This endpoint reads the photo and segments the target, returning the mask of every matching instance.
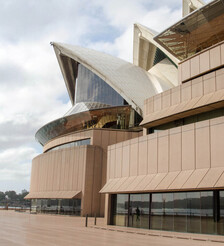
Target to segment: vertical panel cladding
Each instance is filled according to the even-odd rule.
[[[209,120],[204,121],[200,122],[199,122],[195,124],[196,130],[196,149],[195,147],[196,155],[196,168],[209,168],[210,166],[210,133]]]
[[[149,174],[157,173],[158,169],[158,142],[157,133],[153,133],[155,134],[148,135],[147,152],[148,171],[148,175]]]
[[[164,131],[159,133],[158,136],[158,171],[159,173],[168,172],[169,160],[169,137],[168,133],[170,133],[166,130]]]
[[[193,77],[199,74],[200,72],[200,68],[199,64],[200,64],[199,60],[199,56],[196,56],[190,59],[190,67],[191,77]]]
[[[74,189],[79,189],[82,184],[84,178],[83,169],[84,165],[85,167],[85,160],[86,150],[85,146],[80,146],[79,149],[76,149],[75,154],[75,163],[73,171],[74,175],[73,176],[73,185]]]
[[[126,141],[125,143],[127,144],[123,145],[122,154],[122,177],[128,177],[130,173],[130,144],[129,146],[130,141]]]
[[[211,120],[211,161],[211,167],[223,167],[224,153],[223,149],[224,143],[224,117],[222,117],[215,119]]]
[[[130,176],[136,176],[138,173],[138,139],[133,139],[131,140],[130,153]]]
[[[199,97],[199,96],[203,96],[203,84],[202,77],[198,77],[200,78],[193,79],[192,82],[192,98]]]
[[[210,54],[210,69],[212,69],[221,65],[221,51],[220,46],[217,46],[209,50]]]
[[[116,142],[119,143],[125,140],[125,133],[121,131],[116,131]]]
[[[181,171],[181,154],[182,150],[181,135],[181,127],[176,127],[178,128],[170,129],[169,150],[169,171],[172,172],[177,171]]]
[[[153,103],[154,111],[154,112],[158,111],[162,109],[162,101],[161,94],[158,94],[153,97],[154,101]]]
[[[207,52],[204,52],[199,55],[199,59],[200,67],[199,72],[202,73],[208,71],[210,68],[210,56],[209,51],[205,51]]]
[[[110,156],[110,174],[109,178],[112,179],[110,178],[115,178],[115,174],[116,160],[116,150],[114,145],[112,149],[111,147]]]
[[[178,86],[171,89],[171,106],[173,106],[179,104],[181,102],[180,93],[181,89],[180,91],[180,86]]]
[[[216,88],[215,72],[212,72],[208,74],[203,76],[204,93],[205,94],[206,94],[210,93],[215,92]]]
[[[93,180],[92,187],[93,185],[92,196],[92,215],[96,214],[98,217],[100,214],[100,209],[101,211],[102,209],[101,214],[102,215],[104,211],[104,204],[102,208],[101,210],[101,194],[99,192],[102,186],[102,180],[101,176],[102,170],[102,149],[98,147],[99,148],[94,148],[94,163],[93,176]]]
[[[71,150],[70,149],[66,149],[64,150],[65,154],[65,163],[63,163],[64,169],[64,183],[63,190],[68,190],[69,182],[69,170],[70,154]]]
[[[116,149],[115,165],[115,176],[116,178],[120,178],[121,177],[122,167],[122,144],[116,144],[116,148],[115,151]]]
[[[139,141],[138,158],[138,175],[143,175],[147,174],[148,170],[147,153],[147,136],[145,136],[140,139],[144,141]]]
[[[188,125],[182,126],[182,170],[191,170],[195,169],[195,124],[192,124]]]
[[[181,80],[183,81],[189,79],[191,74],[190,67],[190,60],[188,60],[184,62],[181,64]]]
[[[101,144],[102,142],[102,131],[98,130],[93,130],[93,145],[99,146],[103,145]]]
[[[222,44],[221,47],[221,63],[223,66],[224,62],[224,44]]]
[[[116,143],[116,131],[110,131],[109,141],[109,145],[117,144]]]
[[[73,176],[74,164],[75,152],[74,148],[71,148],[70,153],[71,151],[70,156],[69,165],[69,169],[68,184],[68,190],[73,190],[72,188]]]
[[[106,180],[109,180],[110,179],[110,175],[111,163],[111,152],[110,147],[108,147],[107,156],[107,173]]]
[[[166,108],[171,106],[171,90],[168,90],[162,93],[162,109]]]
[[[64,186],[65,178],[64,180],[65,176],[65,169],[66,157],[66,153],[65,149],[62,149],[61,152],[62,160],[61,158],[60,172],[59,176],[60,174],[60,186],[59,190],[62,191],[64,190]]]
[[[192,96],[192,84],[190,80],[188,83],[186,83],[182,84],[181,89],[181,100],[182,102],[186,101],[191,100]]]
[[[48,171],[47,179],[47,183],[46,190],[50,190],[49,191],[51,190],[52,178],[52,173],[53,171],[52,162],[53,164],[52,160],[53,156],[51,155],[49,155]]]
[[[62,158],[61,151],[56,151],[52,154],[55,154],[55,176],[54,178],[56,182],[55,181],[55,185],[54,189],[56,190],[60,190],[60,175],[62,167],[61,162],[62,164]]]
[[[216,73],[216,90],[219,90],[224,89],[224,81],[223,83],[224,79],[224,68],[217,70]]]

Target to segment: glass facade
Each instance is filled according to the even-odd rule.
[[[217,191],[176,192],[156,193],[132,194],[122,194],[112,195],[112,215],[111,222],[115,225],[160,230],[183,232],[209,234],[213,234],[224,235],[224,191]],[[116,219],[116,218],[122,214],[122,223]],[[123,208],[122,213],[120,208]]]
[[[81,212],[81,199],[32,199],[31,202],[31,210],[32,212],[43,213],[58,214],[73,215],[77,215],[79,216]]]
[[[75,103],[86,102],[96,102],[110,105],[111,106],[120,106],[126,104],[124,99],[111,87],[103,80],[98,76],[88,69],[81,64],[78,64],[78,74],[76,82]]]
[[[148,129],[148,134],[150,134],[156,132],[173,128],[198,122],[215,118],[219,117],[224,116],[224,108],[219,108],[221,109],[217,109],[207,112],[206,112],[191,116],[181,119],[176,120],[165,124],[156,126]]]
[[[73,147],[77,146],[86,145],[90,145],[90,141],[91,139],[89,138],[87,139],[85,139],[76,141],[63,144],[60,145],[52,148],[46,151],[47,152],[48,152],[61,149]]]

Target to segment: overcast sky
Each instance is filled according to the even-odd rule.
[[[50,121],[63,116],[71,106],[53,49],[50,45],[51,41],[60,42],[88,47],[114,55],[132,62],[133,36],[133,24],[137,22],[157,31],[162,31],[181,18],[181,0],[69,0],[0,0],[0,117],[0,191],[13,190],[19,192],[24,188],[29,190],[31,163],[32,158],[41,153],[43,148],[34,140],[35,132],[43,125]]]

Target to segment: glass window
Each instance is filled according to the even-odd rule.
[[[174,231],[182,232],[186,232],[187,230],[187,197],[186,192],[176,192],[178,193],[174,193]]]
[[[127,194],[118,194],[113,196],[113,216],[113,223],[114,225],[123,226],[128,226],[128,217],[129,195]]]
[[[150,228],[152,229],[156,229],[161,230],[162,228],[162,224],[163,206],[163,198],[162,193],[158,193],[156,194],[152,194],[151,211],[150,224]]]
[[[174,222],[173,213],[173,193],[163,193],[163,198],[162,196],[163,201],[162,214],[162,229],[165,230],[173,230],[173,220]]]

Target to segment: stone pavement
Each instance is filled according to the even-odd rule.
[[[55,215],[38,215],[26,213],[22,213],[11,211],[0,211],[0,246],[50,246],[54,245],[61,246],[71,246],[69,245],[82,246],[88,245],[95,246],[101,246],[105,245],[110,246],[114,245],[125,246],[129,245],[134,246],[150,245],[155,246],[172,246],[176,245],[187,246],[215,246],[224,245],[224,237],[220,236],[195,235],[189,234],[166,232],[162,232],[139,229],[110,226],[103,226],[103,219],[97,219],[97,226],[93,226],[93,219],[90,217],[88,229],[85,226],[85,218]]]

